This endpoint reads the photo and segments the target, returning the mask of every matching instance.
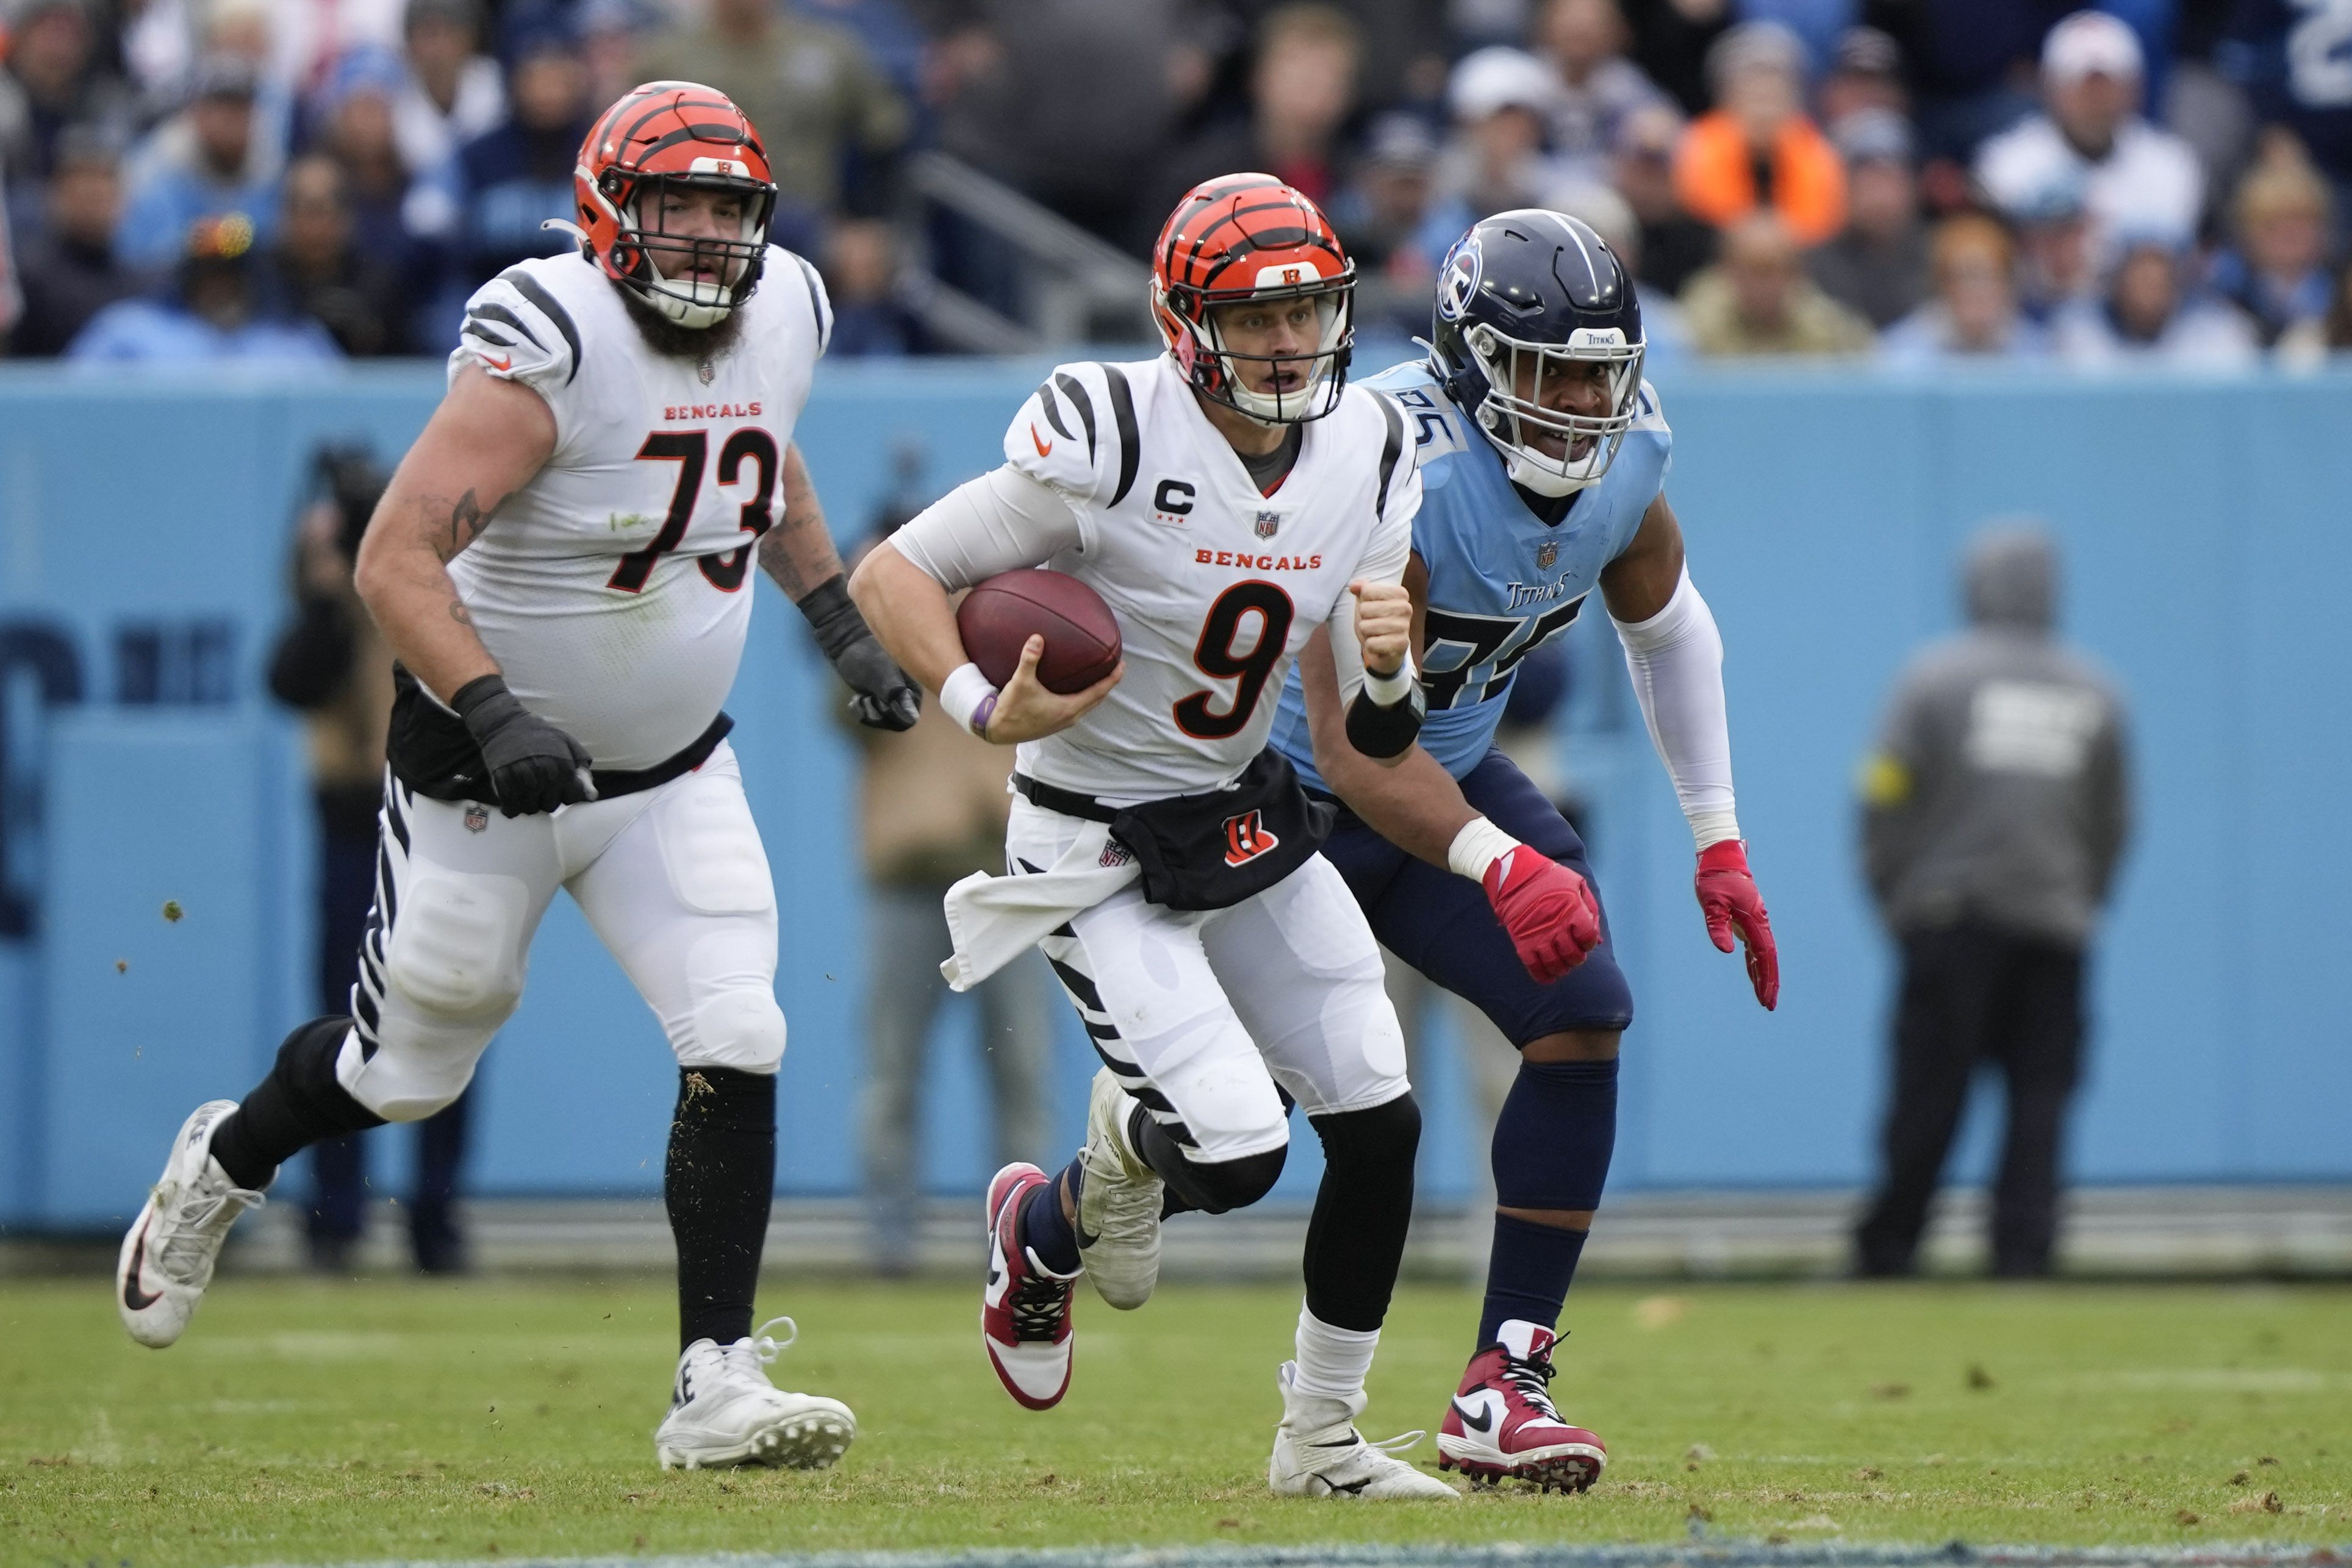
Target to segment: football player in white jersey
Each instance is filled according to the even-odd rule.
[[[907,728],[920,699],[858,617],[792,434],[831,322],[815,270],[766,241],[776,193],[757,133],[726,97],[696,84],[659,81],[628,92],[592,129],[576,169],[580,248],[514,267],[475,294],[448,368],[449,392],[394,476],[361,546],[357,585],[400,659],[375,894],[347,1016],[313,1020],[286,1040],[268,1077],[241,1102],[208,1102],[189,1118],[120,1256],[117,1304],[133,1338],[160,1348],[185,1330],[231,1225],[301,1146],[366,1126],[425,1117],[455,1098],[520,996],[530,937],[557,889],[565,888],[655,1011],[681,1068],[664,1186],[678,1256],[682,1352],[656,1453],[664,1466],[831,1465],[855,1434],[852,1414],[837,1401],[777,1390],[764,1372],[782,1346],[751,1322],[772,1183],[775,1082],[787,1027],[773,994],[777,931],[773,885],[719,711],[747,635],[753,558],[795,600],[871,724]]]
[[[982,1342],[1007,1392],[1032,1409],[1058,1403],[1072,1375],[1072,1290],[1083,1271],[1114,1307],[1139,1307],[1155,1285],[1162,1212],[1225,1210],[1255,1202],[1280,1175],[1293,1103],[1307,1112],[1328,1161],[1303,1260],[1306,1290],[1268,1479],[1280,1493],[1451,1500],[1454,1490],[1355,1430],[1410,1217],[1419,1123],[1376,942],[1341,881],[1316,851],[1329,821],[1265,741],[1291,656],[1328,627],[1350,744],[1389,759],[1410,750],[1423,711],[1409,653],[1411,602],[1402,585],[1420,492],[1409,434],[1394,403],[1346,384],[1354,270],[1315,205],[1269,175],[1238,173],[1199,185],[1176,206],[1157,246],[1154,308],[1170,352],[1144,363],[1063,365],[1035,392],[1007,431],[1004,465],[942,498],[862,562],[851,590],[886,646],[975,734],[1017,747],[1006,877],[972,876],[949,894],[952,982],[963,988],[1035,942],[1052,961],[1101,1057],[1084,1151],[1055,1176],[1015,1163],[991,1182]],[[949,595],[1008,570],[1043,564],[1092,585],[1117,616],[1124,664],[1090,690],[1056,696],[1037,682],[1038,637],[1000,691],[966,655]]]

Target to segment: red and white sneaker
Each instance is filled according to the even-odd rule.
[[[1005,1166],[992,1178],[986,1206],[991,1248],[982,1320],[985,1349],[1001,1383],[1016,1402],[1034,1411],[1051,1408],[1063,1398],[1070,1383],[1074,1346],[1071,1323],[1074,1286],[1083,1270],[1061,1276],[1045,1268],[1019,1239],[1019,1210],[1030,1193],[1051,1180],[1038,1166],[1023,1162]]]
[[[1550,1356],[1556,1337],[1551,1329],[1514,1319],[1501,1325],[1498,1341],[1474,1356],[1442,1422],[1439,1437],[1440,1469],[1460,1469],[1476,1484],[1492,1485],[1508,1478],[1532,1482],[1543,1490],[1585,1491],[1599,1479],[1606,1464],[1605,1444],[1596,1434],[1565,1422],[1552,1403],[1546,1386],[1554,1375]]]

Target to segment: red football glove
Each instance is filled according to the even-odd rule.
[[[1485,873],[1482,883],[1525,968],[1540,984],[1553,981],[1578,966],[1602,937],[1598,909],[1588,884],[1580,874],[1522,843],[1495,860]]]
[[[1726,839],[1699,852],[1695,887],[1712,942],[1721,952],[1734,951],[1734,928],[1746,945],[1746,965],[1758,1000],[1768,1011],[1776,1008],[1779,987],[1777,948],[1761,897],[1749,868],[1742,841]]]

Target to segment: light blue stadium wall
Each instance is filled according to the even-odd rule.
[[[1602,617],[1580,624],[1569,758],[1594,797],[1597,857],[1642,1011],[1630,1041],[1616,1187],[1854,1184],[1868,1169],[1889,966],[1853,869],[1850,779],[1894,671],[1910,648],[1953,625],[1952,559],[1967,530],[1990,513],[2038,512],[2066,544],[2070,632],[2116,672],[2136,709],[2141,824],[2096,971],[2096,1042],[2072,1166],[2098,1181],[2352,1179],[2352,1018],[2337,977],[2352,838],[2327,825],[2351,768],[2352,379],[2100,384],[2039,380],[1860,381],[1779,373],[1668,382],[1678,453],[1670,488],[1726,638],[1742,814],[1782,945],[1785,988],[1777,1015],[1755,1009],[1737,964],[1708,947],[1688,891],[1689,843],[1626,695]],[[302,456],[319,438],[362,435],[396,453],[431,409],[438,377],[407,371],[294,385],[64,380],[0,374],[0,648],[69,647],[86,700],[46,710],[22,657],[1,680],[10,884],[40,903],[38,937],[0,943],[0,1218],[18,1226],[100,1227],[135,1204],[177,1119],[201,1096],[240,1092],[306,1007],[308,822],[297,735],[262,695],[260,667],[282,607],[284,542]],[[789,1017],[780,1186],[839,1193],[854,1186],[860,951],[845,746],[820,711],[822,670],[796,619],[768,589],[731,706],[745,774],[783,894],[781,998]],[[528,998],[488,1061],[475,1186],[503,1193],[653,1191],[673,1078],[655,1022],[562,901],[534,952]],[[892,448],[919,443],[937,487],[989,465],[1006,412],[1038,379],[1028,367],[829,368],[798,434],[840,531],[852,531],[887,489]],[[230,628],[230,703],[129,707],[117,701],[121,632]],[[973,1187],[984,1174],[981,1082],[956,1024],[941,1027],[930,1177],[943,1190]],[[1458,1193],[1476,1155],[1460,1129],[1458,1072],[1433,1074],[1426,1188]],[[1088,1058],[1065,1021],[1058,1118],[1075,1139]],[[1285,1185],[1307,1191],[1315,1162],[1301,1155]]]

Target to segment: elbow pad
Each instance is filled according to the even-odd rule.
[[[1386,761],[1402,756],[1415,743],[1426,712],[1426,698],[1419,682],[1413,681],[1405,699],[1387,706],[1374,701],[1369,691],[1360,690],[1349,706],[1346,716],[1346,735],[1351,746],[1362,755]]]

